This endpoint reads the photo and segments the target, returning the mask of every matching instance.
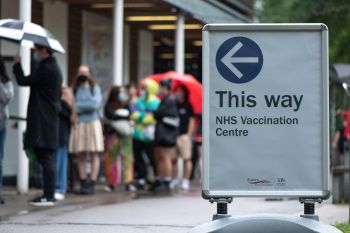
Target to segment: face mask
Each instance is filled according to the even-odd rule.
[[[40,63],[41,59],[41,58],[38,53],[39,52],[35,52],[34,51],[33,56],[32,58],[34,62],[39,63]]]
[[[129,98],[128,94],[124,92],[120,93],[119,92],[118,99],[119,101],[124,102],[128,100]]]
[[[78,75],[78,80],[79,82],[83,82],[87,81],[88,77],[84,75],[80,75],[79,77]]]
[[[144,90],[142,90],[140,94],[140,97],[145,99],[147,95],[147,92]]]

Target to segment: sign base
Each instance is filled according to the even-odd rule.
[[[268,233],[272,232],[281,233],[341,233],[341,231],[329,225],[319,222],[316,220],[308,218],[283,215],[263,214],[253,215],[235,217],[219,218],[219,219],[206,223],[200,225],[190,230],[189,233],[258,233]]]

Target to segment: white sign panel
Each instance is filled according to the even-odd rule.
[[[204,155],[203,195],[207,197],[264,196],[326,197],[329,193],[328,188],[329,171],[328,146],[328,30],[324,24],[262,24],[226,25],[208,24],[203,29],[204,122],[204,139],[203,143]]]

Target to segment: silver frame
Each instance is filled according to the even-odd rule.
[[[204,26],[202,31],[203,45],[202,51],[203,61],[203,103],[203,165],[202,188],[202,194],[205,199],[235,197],[307,197],[328,199],[330,194],[329,189],[329,179],[330,175],[329,170],[329,105],[328,77],[329,75],[328,54],[328,27],[324,24],[319,23],[315,24],[208,24]],[[210,133],[209,122],[209,55],[209,35],[210,31],[321,31],[321,64],[322,68],[321,72],[322,78],[322,124],[322,139],[323,143],[322,154],[323,165],[322,172],[322,190],[316,191],[307,191],[303,190],[297,191],[239,191],[227,190],[223,191],[209,190],[209,168],[210,170],[209,162],[210,157],[209,153],[210,149],[209,138]]]

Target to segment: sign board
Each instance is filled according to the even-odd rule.
[[[208,24],[203,29],[203,75],[204,93],[203,148],[204,152],[202,189],[204,198],[224,197],[254,196],[327,197],[329,193],[329,143],[328,120],[328,28],[322,24]]]

